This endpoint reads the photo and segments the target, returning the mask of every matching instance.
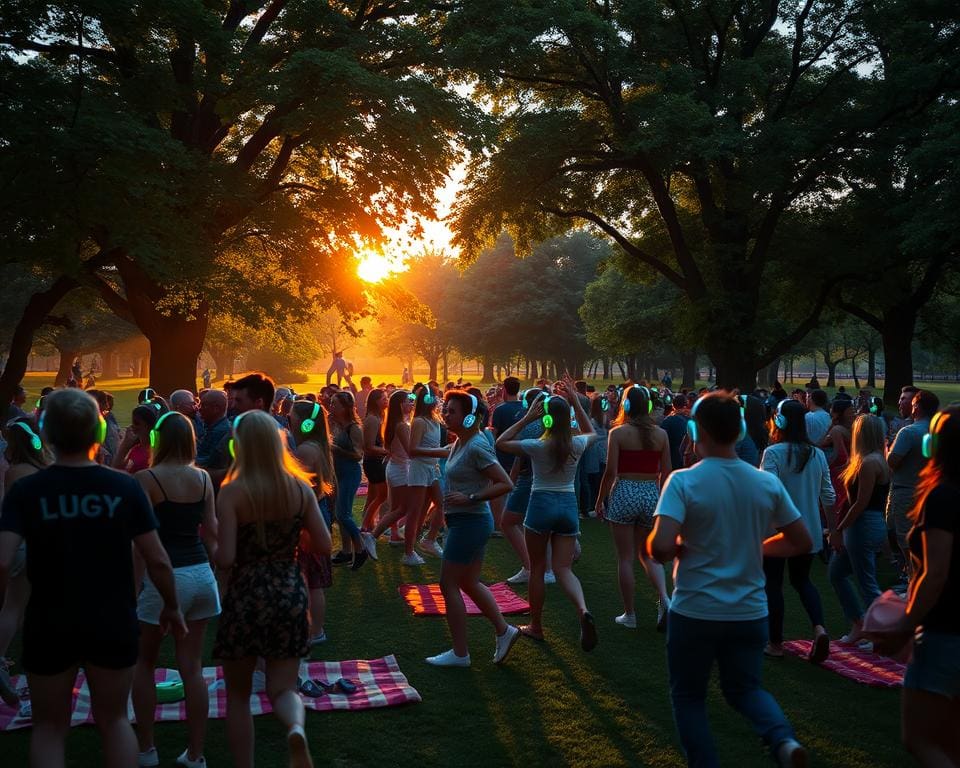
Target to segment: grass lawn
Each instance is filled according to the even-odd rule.
[[[307,728],[316,765],[340,768],[378,764],[402,766],[449,765],[459,766],[682,766],[668,698],[664,637],[654,632],[654,596],[638,568],[638,630],[627,630],[612,623],[621,610],[612,545],[604,524],[592,520],[583,522],[583,557],[576,567],[599,628],[600,644],[590,655],[579,650],[577,621],[558,586],[548,587],[545,625],[550,642],[544,646],[522,639],[503,668],[492,665],[493,634],[484,618],[469,619],[473,668],[443,671],[424,664],[424,657],[450,647],[444,619],[411,616],[395,590],[401,581],[437,581],[440,563],[433,559],[421,570],[400,567],[398,549],[381,545],[379,563],[370,562],[355,574],[338,568],[328,599],[327,633],[332,640],[314,650],[314,659],[342,660],[396,654],[402,669],[424,702],[399,708],[356,712],[308,713]],[[899,695],[896,691],[867,688],[792,657],[782,661],[765,660],[765,684],[780,702],[818,766],[901,766],[908,757],[899,743]],[[725,705],[715,684],[709,696],[709,710],[722,766],[766,766],[770,764],[745,721]],[[272,716],[256,717],[257,766],[285,766],[285,743],[281,729]],[[94,727],[72,728],[67,750],[69,766],[101,765],[100,741]],[[483,577],[490,582],[502,580],[517,570],[515,558],[504,540],[496,539],[489,545]],[[167,766],[186,746],[185,723],[170,723],[157,726],[158,749]],[[817,561],[813,571],[824,600],[830,634],[837,637],[845,630],[836,599],[826,580],[826,568]],[[212,768],[230,764],[224,720],[210,721],[206,755]],[[0,736],[3,766],[26,766],[29,730]],[[787,588],[787,637],[807,637],[808,629],[797,597]],[[160,663],[173,667],[172,641],[167,641]],[[211,663],[212,627],[207,636],[205,663]]]

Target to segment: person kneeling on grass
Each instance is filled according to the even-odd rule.
[[[142,557],[151,581],[164,602],[157,621],[160,627],[185,637],[187,628],[177,602],[172,565],[158,535],[156,518],[140,484],[132,477],[98,465],[93,459],[107,429],[95,399],[78,389],[54,391],[46,399],[40,431],[44,441],[54,451],[55,464],[16,482],[6,495],[0,520],[0,594],[4,589],[10,565],[21,541],[25,539],[28,551],[27,573],[32,587],[23,630],[23,661],[31,693],[33,723],[29,763],[39,768],[63,767],[65,743],[71,720],[72,695],[79,666],[83,666],[89,686],[93,717],[102,737],[105,763],[110,768],[127,768],[137,764],[137,741],[127,714],[134,665],[138,658],[138,631],[132,548]]]
[[[662,563],[677,557],[675,588],[667,620],[667,656],[673,713],[688,765],[711,768],[719,765],[709,728],[705,699],[713,662],[718,663],[722,693],[728,702],[750,720],[781,766],[806,766],[808,757],[775,699],[761,687],[762,654],[768,640],[768,612],[764,585],[763,556],[786,558],[809,552],[812,543],[806,527],[781,480],[738,459],[734,446],[747,430],[738,401],[726,393],[711,393],[697,400],[687,429],[701,461],[691,468],[673,472],[664,486],[655,513],[655,525],[647,543],[650,555]],[[764,539],[771,526],[780,532]]]
[[[453,649],[426,659],[428,663],[437,666],[470,666],[466,632],[466,610],[460,589],[470,597],[494,626],[496,633],[496,645],[493,661],[498,664],[504,661],[520,634],[517,628],[506,623],[490,591],[479,579],[486,545],[493,530],[493,518],[488,501],[508,493],[512,488],[512,483],[479,428],[486,422],[487,408],[476,396],[459,391],[448,391],[444,400],[444,416],[448,429],[458,438],[451,448],[446,467],[446,493],[444,497],[444,513],[448,531],[442,559],[440,583],[446,606],[446,618],[453,640]]]

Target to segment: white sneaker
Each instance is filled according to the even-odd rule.
[[[361,532],[361,541],[364,548],[370,558],[375,561],[378,560],[376,548],[376,540],[370,532]]]
[[[139,768],[152,768],[160,764],[158,752],[155,746],[149,750],[138,753],[137,763]]]
[[[636,618],[635,614],[624,613],[614,618],[615,623],[631,629],[635,629],[637,625],[636,622]]]
[[[263,693],[266,689],[266,685],[265,672],[261,670],[254,670],[252,678],[252,693]]]
[[[455,654],[453,648],[443,653],[426,658],[426,662],[434,666],[449,667],[469,667],[471,664],[469,652],[466,656],[461,657]]]
[[[419,541],[418,545],[421,551],[427,554],[441,558],[443,555],[443,550],[437,541],[424,537]]]
[[[401,561],[402,565],[409,566],[423,566],[426,562],[418,553],[414,552],[408,555],[404,555]]]
[[[289,730],[287,736],[287,740],[290,758],[290,766],[297,768],[312,768],[314,764],[311,758],[304,729],[299,725],[294,725]]]
[[[597,518],[597,514],[595,510],[592,509],[587,512],[588,519],[589,518],[593,519]]]
[[[189,752],[186,748],[183,753],[176,759],[176,765],[181,766],[184,768],[206,768],[207,763],[204,756],[194,759],[189,758]]]
[[[529,583],[529,572],[527,568],[521,566],[521,569],[515,574],[507,579],[507,583],[516,585]]]
[[[776,757],[779,765],[783,768],[806,768],[809,764],[809,756],[807,750],[794,739],[787,739],[778,746],[776,753]]]
[[[496,637],[496,644],[493,662],[496,664],[502,663],[506,658],[515,643],[519,638],[521,633],[519,629],[512,625],[507,625],[507,628],[503,634]]]
[[[556,579],[555,575],[553,571],[546,571],[544,575],[544,584],[556,584]]]

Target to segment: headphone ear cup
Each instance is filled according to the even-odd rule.
[[[777,428],[783,430],[786,426],[786,418],[781,414],[777,413],[774,417],[774,423]]]
[[[698,428],[696,423],[694,419],[690,418],[687,422],[686,426],[688,438],[694,443],[698,442]]]
[[[107,433],[107,424],[101,413],[98,417],[98,424],[97,443],[102,445],[105,442]],[[151,446],[152,444],[152,433],[151,435]]]
[[[623,399],[623,409],[624,413],[630,414],[631,405],[629,397]]]
[[[542,422],[545,429],[550,429],[553,425],[553,417],[549,413],[545,413],[542,417]]]
[[[156,448],[157,438],[157,433],[156,429],[151,429],[149,436],[149,441],[151,449]]]
[[[746,420],[741,416],[740,425],[740,431],[738,439],[738,442],[744,440],[748,433]]]
[[[235,442],[234,438],[230,438],[228,442],[228,449],[231,459],[236,459],[235,446]]]
[[[926,434],[923,438],[922,443],[922,455],[927,459],[933,459],[935,452],[934,435],[930,434]]]
[[[463,418],[463,426],[468,429],[474,425],[476,421],[476,416],[473,414],[469,414]]]
[[[309,434],[313,430],[315,426],[315,420],[307,418],[302,421],[300,427],[301,433],[305,434]]]
[[[647,403],[647,412],[648,414],[652,413],[653,407],[653,405],[652,400],[648,400]]]

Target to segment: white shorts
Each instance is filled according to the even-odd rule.
[[[428,487],[438,480],[438,473],[436,461],[429,463],[413,460],[408,464],[407,477],[407,485],[411,486]]]
[[[220,614],[221,608],[217,583],[212,570],[208,562],[174,569],[175,587],[179,605],[186,621],[198,621],[211,618]],[[159,619],[163,604],[163,600],[152,581],[145,575],[143,588],[138,599],[137,612],[139,621],[148,624],[159,625]]]
[[[385,472],[387,485],[391,487],[406,486],[408,483],[408,462],[399,463],[391,460],[387,463]]]

